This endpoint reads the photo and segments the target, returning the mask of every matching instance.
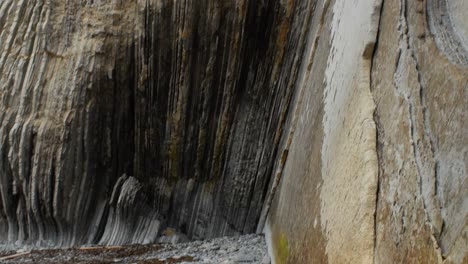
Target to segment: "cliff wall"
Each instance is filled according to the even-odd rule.
[[[116,244],[150,242],[166,227],[172,227],[194,239],[255,232],[267,191],[268,184],[302,56],[312,2],[306,1],[174,1],[170,0],[134,1],[64,1],[60,0],[28,1],[5,0],[0,2],[0,194],[0,240],[21,243],[34,243],[66,246],[87,243]]]
[[[464,263],[468,262],[467,219],[467,148],[468,78],[466,20],[459,15],[468,11],[463,1],[335,1],[319,1],[315,10],[296,93],[279,152],[288,158],[277,160],[275,167],[276,174],[272,189],[277,191],[267,201],[264,216],[268,216],[265,227],[272,255],[277,263]]]
[[[94,243],[120,244],[153,242],[168,226],[195,239],[265,231],[274,263],[466,263],[468,259],[468,191],[467,174],[468,128],[465,121],[468,108],[468,7],[464,0],[395,0],[242,0],[234,1],[192,0],[75,1],[49,0],[2,0],[0,6],[0,242],[46,246],[68,246]]]

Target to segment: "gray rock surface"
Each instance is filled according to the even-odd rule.
[[[0,260],[4,263],[34,263],[39,260],[42,263],[48,264],[57,263],[170,263],[189,263],[222,264],[251,264],[256,263],[269,264],[264,236],[252,235],[246,235],[237,237],[226,237],[203,241],[195,241],[187,243],[171,244],[135,245],[119,247],[114,247],[102,248],[96,247],[52,250],[54,249],[36,250],[24,250],[20,252],[2,252],[0,249]],[[13,257],[14,253],[27,254]]]
[[[156,254],[149,254],[144,257],[152,258],[156,257],[162,259],[171,257],[175,255],[181,256],[185,255],[194,256],[194,263],[261,263],[267,254],[266,244],[263,236],[255,235],[243,235],[245,236],[233,237],[228,237],[218,238],[206,241],[197,241],[172,245],[167,247]]]

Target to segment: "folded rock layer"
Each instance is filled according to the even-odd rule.
[[[5,0],[0,2],[0,106],[0,240],[64,246],[99,242],[105,244],[139,243],[153,241],[159,229],[169,225],[194,239],[254,232],[260,215],[284,122],[289,106],[304,45],[308,15],[314,6],[306,1],[174,1],[170,0],[132,1],[64,1],[60,0],[28,1]]]

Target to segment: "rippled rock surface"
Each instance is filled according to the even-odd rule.
[[[304,1],[181,1],[160,0],[144,1],[28,1],[0,0],[0,124],[0,241],[65,246],[99,242],[105,244],[138,243],[154,241],[156,232],[167,225],[193,238],[203,238],[254,232],[265,197],[274,159],[291,97],[304,45],[303,39],[309,11],[314,7]]]

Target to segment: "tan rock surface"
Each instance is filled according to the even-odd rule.
[[[323,17],[323,31],[310,32],[314,41],[309,42],[305,51],[313,55],[305,60],[301,73],[303,77],[298,84],[298,94],[293,104],[295,111],[290,118],[290,126],[280,149],[288,158],[277,162],[277,187],[266,226],[271,251],[279,263],[466,263],[468,259],[468,207],[467,164],[468,128],[465,121],[468,110],[468,65],[466,61],[466,18],[460,14],[468,12],[463,1],[380,1],[331,1],[328,9],[316,10],[313,17]],[[316,19],[310,26],[316,28]],[[326,2],[317,5],[327,7]]]

